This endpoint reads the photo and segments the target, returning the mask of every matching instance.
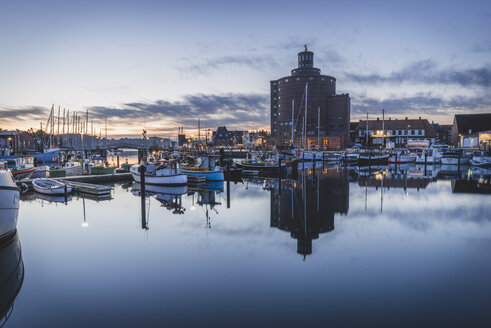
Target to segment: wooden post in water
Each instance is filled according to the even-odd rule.
[[[120,165],[120,158],[118,154],[117,156],[117,166],[119,169]]]
[[[65,183],[64,188],[64,193],[65,205],[67,205],[67,198],[68,194],[67,190],[67,186]]]
[[[146,217],[145,190],[145,169],[146,171],[145,165],[141,164],[139,169],[140,173],[140,183],[141,203],[141,211],[142,229],[148,229],[147,225],[146,224]]]
[[[281,162],[282,164],[281,158],[278,158],[278,170],[279,192],[281,195],[281,187],[282,173],[282,169]]]
[[[230,208],[230,162],[231,161],[227,160],[227,166],[226,164],[227,170],[227,183],[226,181],[227,187],[227,208]]]

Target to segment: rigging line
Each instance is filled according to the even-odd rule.
[[[301,110],[302,105],[305,98],[305,87],[303,93],[302,98],[298,107],[299,109],[296,120],[295,121],[294,125],[294,129],[296,129],[296,126],[299,120],[299,117],[302,111]]]

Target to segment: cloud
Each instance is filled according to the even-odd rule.
[[[368,85],[383,83],[393,83],[400,84],[405,82],[429,84],[443,84],[441,85],[451,84],[460,85],[465,87],[478,86],[487,88],[491,86],[491,67],[487,66],[479,68],[458,70],[450,69],[443,70],[439,69],[433,61],[426,60],[411,64],[399,71],[393,72],[389,75],[371,74],[344,73],[345,77],[350,81],[361,84]]]
[[[491,42],[482,42],[484,43],[477,44],[472,47],[471,51],[478,53],[490,53],[491,51]]]
[[[466,113],[489,112],[491,107],[491,99],[486,99],[479,97],[467,97],[459,96],[448,99],[433,96],[430,93],[426,94],[419,94],[409,97],[403,97],[399,98],[395,97],[383,100],[375,98],[360,96],[352,99],[352,115],[359,115],[369,113],[379,113],[383,108],[388,113],[395,115],[411,115],[411,112],[423,113],[430,115],[446,115],[450,116],[456,113]]]
[[[160,100],[146,103],[141,102],[127,103],[118,108],[98,106],[88,108],[91,117],[97,120],[102,120],[106,117],[113,122],[142,124],[145,117],[148,122],[167,121],[168,129],[162,128],[161,131],[174,130],[176,126],[195,129],[197,125],[198,117],[207,127],[214,128],[225,125],[232,128],[243,129],[259,128],[269,124],[269,96],[265,94],[229,94],[213,95],[200,94],[196,95],[186,95],[181,100],[175,101]]]
[[[9,107],[0,107],[0,121],[15,121],[20,119],[25,120],[47,120],[48,118],[47,111],[48,113],[49,109],[44,107],[36,106],[30,106],[26,107],[21,107],[17,108]]]
[[[202,74],[206,74],[212,71],[221,69],[227,66],[242,66],[254,69],[263,69],[266,67],[279,67],[279,65],[276,61],[273,56],[261,56],[231,55],[223,56],[206,59],[200,62],[195,62],[185,58],[185,64],[180,66],[175,66],[174,68],[183,73]]]

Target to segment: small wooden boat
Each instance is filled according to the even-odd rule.
[[[72,187],[54,179],[40,178],[39,179],[35,179],[32,183],[34,190],[38,193],[49,195],[62,195],[71,193]]]

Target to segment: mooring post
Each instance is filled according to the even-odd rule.
[[[227,166],[226,164],[227,170],[227,178],[226,182],[227,186],[227,208],[230,208],[230,162],[231,161],[227,160]]]
[[[281,163],[281,158],[278,158],[278,178],[279,186],[278,188],[280,196],[281,194],[281,189],[282,175],[281,168],[282,170]]]
[[[117,155],[117,166],[119,169],[120,165],[120,157],[121,156]]]
[[[141,164],[140,167],[140,183],[141,203],[141,212],[142,218],[141,216],[142,224],[142,229],[147,229],[146,222],[146,210],[145,205],[146,207],[145,200],[145,169],[146,171],[145,165]]]
[[[64,193],[65,205],[67,205],[67,198],[68,194],[67,190],[67,186],[65,183],[64,188]]]

